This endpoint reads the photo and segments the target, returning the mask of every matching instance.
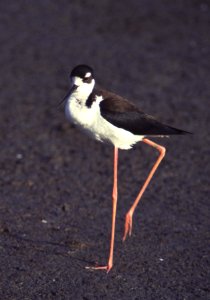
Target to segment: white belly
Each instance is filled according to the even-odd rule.
[[[135,135],[123,129],[114,126],[103,118],[100,114],[99,101],[100,103],[101,99],[97,99],[90,108],[80,102],[75,98],[71,97],[68,101],[65,108],[65,113],[68,120],[72,123],[76,125],[90,136],[99,141],[109,143],[120,149],[129,149],[136,143],[142,140],[144,136]]]

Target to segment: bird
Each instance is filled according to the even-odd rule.
[[[181,135],[191,133],[186,131],[172,127],[161,122],[154,117],[145,113],[134,104],[123,97],[109,91],[97,87],[93,68],[85,64],[81,64],[74,67],[70,73],[71,87],[68,93],[62,100],[65,104],[65,114],[68,121],[93,138],[106,144],[111,144],[114,148],[112,204],[112,216],[111,233],[109,255],[107,264],[103,265],[87,266],[86,269],[99,270],[106,270],[107,274],[112,269],[113,265],[115,230],[118,193],[118,155],[119,149],[130,150],[137,142],[142,142],[152,147],[157,150],[159,154],[136,198],[132,205],[126,214],[123,239],[124,242],[129,235],[130,237],[132,232],[133,216],[134,212],[141,198],[158,167],[165,155],[166,151],[165,147],[154,142],[149,138],[158,137],[167,137],[173,135]]]

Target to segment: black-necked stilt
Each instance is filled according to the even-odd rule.
[[[159,156],[148,176],[136,199],[131,207],[126,214],[123,241],[125,240],[128,234],[131,235],[132,227],[132,219],[134,211],[144,192],[165,154],[165,148],[147,138],[150,137],[161,137],[179,134],[184,134],[188,132],[163,124],[151,116],[146,114],[133,104],[127,100],[117,95],[105,90],[95,88],[95,82],[93,69],[86,65],[77,65],[70,74],[72,86],[68,94],[64,99],[66,101],[65,108],[65,112],[68,120],[76,125],[97,140],[114,145],[114,163],[113,200],[112,225],[111,235],[110,250],[108,262],[106,266],[86,267],[93,269],[105,269],[108,273],[113,265],[113,255],[115,231],[115,225],[117,202],[117,176],[118,154],[118,149],[130,149],[136,143],[141,141],[155,148],[159,151]]]

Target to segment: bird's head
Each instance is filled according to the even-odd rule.
[[[95,84],[94,76],[92,68],[86,65],[77,65],[72,71],[70,75],[71,83],[72,81],[72,86],[76,89],[87,90],[87,92],[90,91],[92,92],[92,90]]]
[[[91,94],[95,84],[94,76],[92,68],[86,65],[77,65],[71,72],[70,76],[71,84],[71,88],[67,94],[62,100],[59,104],[59,105],[66,101],[72,93],[80,94],[79,95],[80,99],[82,98],[87,99],[87,97]]]

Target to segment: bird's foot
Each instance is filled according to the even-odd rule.
[[[130,236],[131,236],[132,230],[132,218],[133,214],[130,212],[129,211],[126,215],[125,222],[125,226],[123,240],[124,241],[126,240],[128,233],[129,235]]]
[[[111,270],[112,266],[112,264],[108,264],[107,266],[89,266],[91,267],[87,266],[85,267],[86,269],[93,270],[106,270],[107,273]]]

